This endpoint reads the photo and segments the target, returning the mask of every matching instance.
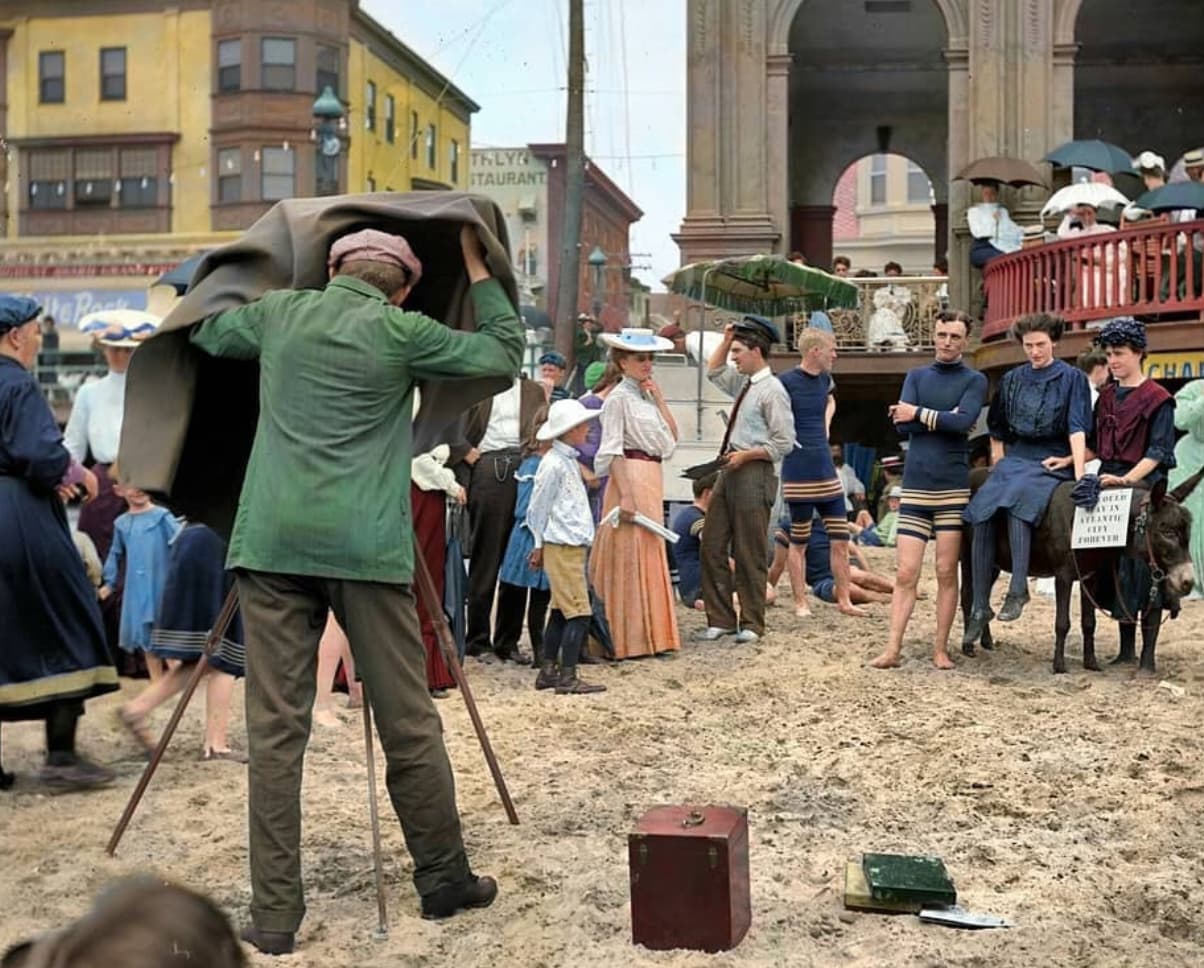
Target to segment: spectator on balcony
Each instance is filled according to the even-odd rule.
[[[1078,308],[1096,308],[1117,305],[1128,301],[1128,246],[1124,241],[1113,245],[1102,244],[1083,249],[1079,256],[1080,264],[1075,303]],[[1117,232],[1116,227],[1099,222],[1096,206],[1081,204],[1073,207],[1056,234],[1060,240]]]
[[[800,251],[796,250],[790,253],[788,257],[788,261],[794,264],[802,266],[807,266],[808,264],[805,254]]]
[[[1166,185],[1166,165],[1163,157],[1150,150],[1143,150],[1136,160],[1135,165],[1142,179],[1147,191],[1152,191]]]
[[[889,261],[884,265],[883,275],[886,277],[899,277],[903,275],[903,270],[901,265],[897,262],[893,261]]]
[[[982,269],[993,259],[1020,249],[1024,231],[1012,220],[1007,208],[999,203],[1000,182],[991,180],[977,180],[973,182],[981,188],[982,202],[967,209],[966,215],[969,231],[974,240],[970,250],[970,261],[974,267]]]
[[[843,278],[848,277],[851,273],[851,261],[847,256],[839,255],[834,258],[832,273],[837,276]]]
[[[569,398],[571,394],[564,384],[568,368],[567,361],[561,353],[554,351],[550,351],[543,354],[538,361],[540,373],[539,382],[543,387],[549,403]]]

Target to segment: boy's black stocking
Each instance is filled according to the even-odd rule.
[[[566,627],[564,615],[559,609],[552,609],[543,640],[543,657],[545,661],[554,662],[558,659],[562,640]]]
[[[561,666],[562,670],[569,670],[575,668],[578,663],[581,650],[585,642],[591,621],[591,615],[586,615],[567,620],[564,630],[561,650],[562,658]]]
[[[52,703],[45,719],[47,754],[46,761],[48,765],[55,766],[69,765],[75,762],[75,739],[78,720],[82,712],[82,704],[75,700],[69,700]]]

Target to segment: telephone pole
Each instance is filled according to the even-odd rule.
[[[567,358],[570,368],[574,365],[573,349],[578,299],[578,287],[581,250],[580,242],[585,174],[584,149],[584,120],[583,97],[585,76],[584,21],[583,0],[569,0],[569,27],[566,137],[565,184],[554,332],[556,349]]]

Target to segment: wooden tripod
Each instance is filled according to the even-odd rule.
[[[455,682],[465,702],[471,721],[509,822],[518,826],[518,816],[459,659],[455,643],[440,602],[428,567],[415,542],[415,582],[418,594],[433,622],[440,647]],[[217,648],[229,625],[238,606],[237,587],[232,585],[217,619],[206,640],[203,653],[196,665],[146,767],[121,816],[106,847],[106,854],[113,855],[141,800],[208,665],[208,658]],[[370,728],[366,734],[370,741]]]

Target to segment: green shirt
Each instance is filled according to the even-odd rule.
[[[394,308],[374,286],[340,275],[323,290],[272,291],[250,304],[211,316],[192,331],[191,342],[212,355],[259,361],[259,410],[255,439],[240,496],[227,565],[257,571],[405,584],[412,578],[413,544],[409,494],[410,484],[412,396],[415,382],[516,374],[524,346],[522,326],[500,283],[492,279],[471,285],[476,332],[455,331],[424,315]]]
[[[898,516],[898,511],[888,511],[883,517],[875,529],[878,536],[884,546],[889,547],[895,547],[897,542]]]

